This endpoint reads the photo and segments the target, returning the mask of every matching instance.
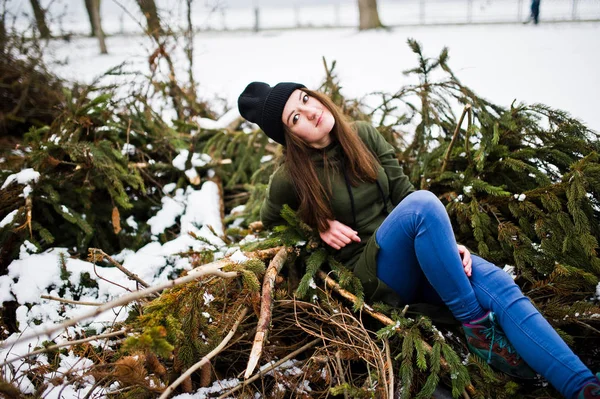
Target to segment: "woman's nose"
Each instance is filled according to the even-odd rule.
[[[306,116],[309,120],[313,120],[317,115],[317,110],[315,107],[309,106],[303,106],[302,109],[302,111]]]

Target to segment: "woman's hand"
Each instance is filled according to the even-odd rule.
[[[335,220],[328,220],[329,228],[326,232],[320,232],[320,236],[323,241],[328,245],[338,250],[345,246],[353,241],[357,242],[361,241],[359,237],[357,232],[352,229],[348,226]]]
[[[457,247],[458,247],[458,251],[462,259],[462,263],[465,273],[468,277],[471,277],[472,271],[472,261],[471,256],[469,251],[465,246],[458,244]]]

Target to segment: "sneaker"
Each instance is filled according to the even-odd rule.
[[[588,383],[582,388],[577,397],[577,399],[585,399],[600,398],[600,371],[596,376],[597,381]]]
[[[470,323],[462,324],[467,338],[467,344],[470,351],[484,360],[494,368],[507,374],[513,377],[524,379],[534,379],[537,375],[535,371],[531,369],[517,353],[513,346],[508,340],[504,332],[496,321],[494,313],[490,311],[483,317]]]

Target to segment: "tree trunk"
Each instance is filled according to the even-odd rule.
[[[162,31],[156,5],[154,0],[136,0],[139,6],[147,21],[147,33],[153,37],[158,40],[158,39],[162,33]]]
[[[94,0],[84,0],[86,9],[88,16],[90,24],[91,29],[90,30],[90,37],[96,37],[96,28],[93,16],[93,4]]]
[[[89,1],[91,4],[91,16],[92,26],[94,30],[94,35],[99,39],[100,50],[101,54],[108,54],[107,49],[105,42],[105,37],[102,28],[101,24],[100,11],[100,0],[91,0],[86,0],[86,6]]]
[[[5,15],[1,15],[3,16],[0,16],[0,55],[4,56],[6,45],[7,36],[6,32],[5,21]]]
[[[383,26],[379,18],[377,7],[377,0],[358,0],[359,12],[359,30],[362,30],[378,28]]]
[[[38,0],[30,0],[31,5],[33,10],[37,26],[38,29],[42,38],[46,39],[50,39],[50,31],[46,23],[45,14],[45,10],[41,6]]]

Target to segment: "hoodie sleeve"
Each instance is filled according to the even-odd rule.
[[[280,213],[284,204],[288,204],[293,210],[297,210],[299,205],[295,189],[285,170],[283,165],[276,170],[270,178],[267,190],[267,194],[260,211],[260,217],[266,229],[275,226],[280,225],[285,223]]]
[[[369,122],[357,122],[357,129],[360,136],[378,159],[382,166],[388,179],[390,190],[390,200],[395,207],[402,199],[415,190],[408,178],[403,172],[396,155],[394,147],[389,143],[385,139]]]

